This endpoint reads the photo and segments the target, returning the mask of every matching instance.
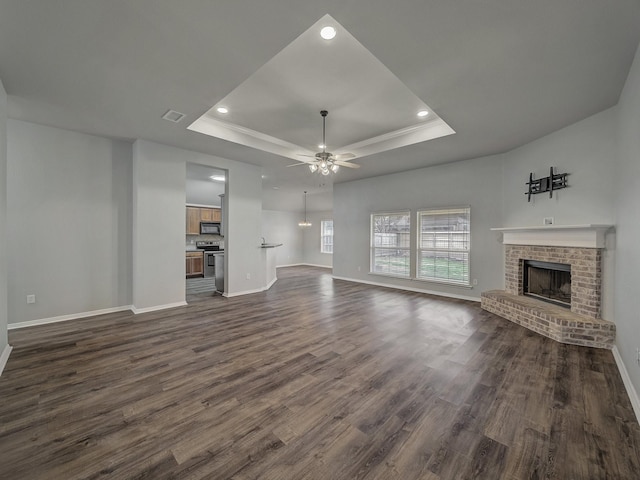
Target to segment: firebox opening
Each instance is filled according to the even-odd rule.
[[[554,263],[528,260],[524,260],[523,277],[523,294],[530,296],[568,308],[571,308],[571,266],[567,264]]]

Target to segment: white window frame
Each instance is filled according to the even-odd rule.
[[[471,209],[469,205],[459,207],[427,208],[418,210],[416,216],[416,279],[419,280],[467,287],[471,285],[471,274],[470,270],[471,256]],[[450,217],[456,215],[467,216],[467,230],[457,230],[459,224],[450,223],[439,231],[434,228],[432,239],[433,243],[429,245],[423,245],[422,216],[434,216],[441,215]],[[426,253],[432,254],[434,258],[439,259],[440,265],[435,264],[439,261],[434,259],[433,268],[434,275],[430,275],[423,271],[422,263]],[[456,260],[456,257],[464,259],[462,261]],[[440,275],[436,274],[439,268]]]
[[[326,220],[321,220],[320,231],[320,243],[321,241],[320,249],[321,253],[328,254],[333,254],[333,231],[334,233],[333,221],[331,218]],[[325,233],[325,224],[329,222],[331,223],[331,234],[329,235]],[[325,242],[325,237],[331,237],[330,247],[331,247],[330,251],[325,249],[327,245]]]
[[[412,263],[411,236],[411,212],[408,210],[405,211],[372,213],[370,217],[370,269],[369,273],[377,275],[390,276],[400,278],[411,278]],[[390,246],[380,245],[376,245],[375,227],[377,217],[406,216],[408,224],[407,237],[408,243],[406,247],[395,245]],[[408,260],[408,262],[406,274],[400,273],[395,273],[391,271],[384,271],[378,268],[378,264],[376,263],[377,253],[386,252],[391,253],[400,251],[405,252],[405,256]]]

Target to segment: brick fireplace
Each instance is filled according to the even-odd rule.
[[[499,229],[492,229],[502,233],[505,246],[505,291],[496,290],[482,293],[482,308],[550,338],[565,343],[604,348],[612,348],[615,337],[615,324],[601,319],[602,265],[602,253],[605,246],[604,235],[611,227],[606,225],[578,225]],[[535,261],[566,265],[570,273],[570,285],[563,286],[570,295],[570,309],[560,305],[546,302],[539,298],[524,295],[524,275],[525,261]]]

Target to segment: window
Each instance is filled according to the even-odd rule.
[[[470,222],[470,207],[422,210],[418,212],[418,262],[416,275],[418,279],[465,285],[469,285]]]
[[[410,274],[410,212],[401,212],[399,213],[373,214],[371,218],[371,264],[370,269],[371,273],[392,275],[409,278]]]
[[[326,253],[333,254],[333,220],[322,220],[321,223],[321,253]]]

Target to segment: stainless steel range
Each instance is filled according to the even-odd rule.
[[[224,290],[224,245],[219,244],[222,242],[210,241],[197,241],[195,246],[199,249],[204,251],[204,277],[215,277],[216,290],[222,293]]]

